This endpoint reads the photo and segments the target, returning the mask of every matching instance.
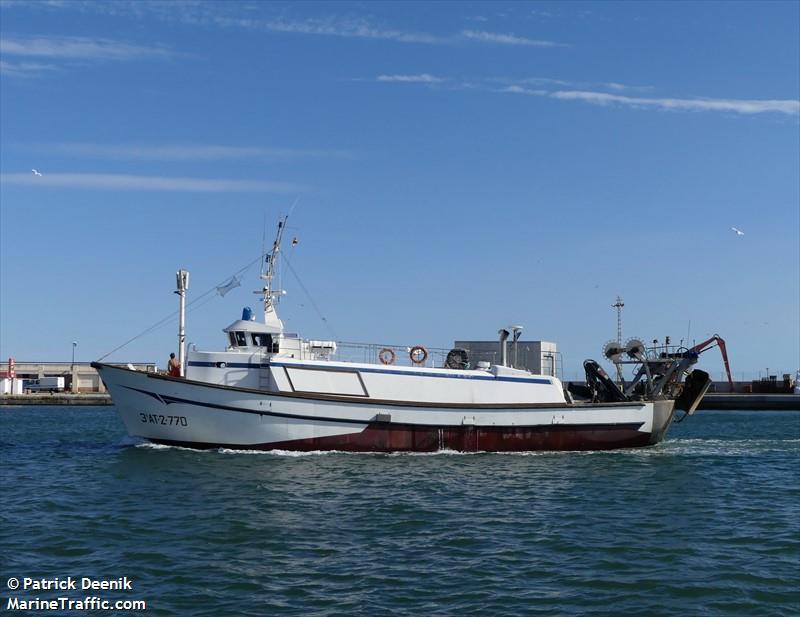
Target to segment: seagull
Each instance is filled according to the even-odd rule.
[[[41,177],[42,175],[43,174],[38,171],[39,170],[33,169],[31,170],[34,175],[37,176]]]
[[[743,236],[744,234],[745,233],[741,231],[735,227],[731,227],[731,230],[734,231],[737,235],[738,236]]]

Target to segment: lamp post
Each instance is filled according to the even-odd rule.
[[[72,353],[71,372],[70,391],[75,394],[76,391],[75,366],[75,353],[78,342],[73,340],[72,345]]]

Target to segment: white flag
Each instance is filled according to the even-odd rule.
[[[216,287],[217,293],[221,296],[223,296],[230,291],[235,288],[241,285],[240,281],[235,275],[228,282],[223,285]]]

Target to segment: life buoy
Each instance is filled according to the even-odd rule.
[[[428,358],[428,351],[424,346],[418,345],[413,347],[409,351],[409,356],[412,362],[413,363],[419,365],[424,364]]]
[[[378,357],[381,363],[385,365],[389,365],[394,364],[396,357],[394,350],[390,348],[384,348],[379,351]]]

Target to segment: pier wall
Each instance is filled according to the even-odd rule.
[[[75,394],[106,393],[105,387],[97,372],[89,363],[69,362],[44,362],[14,361],[15,377],[24,381],[41,379],[45,377],[64,377],[65,387],[64,392]],[[155,363],[114,363],[123,366],[130,365],[141,371],[148,372],[158,371]]]

